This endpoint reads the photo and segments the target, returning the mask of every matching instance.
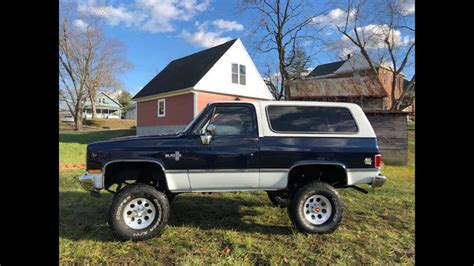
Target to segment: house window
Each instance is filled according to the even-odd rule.
[[[238,64],[234,64],[233,62],[232,67],[232,83],[238,84]]]
[[[387,71],[384,70],[384,81],[383,82],[385,86],[387,83]]]
[[[240,74],[239,78],[240,80],[240,84],[242,85],[246,85],[246,69],[245,65],[239,65]]]
[[[158,107],[157,105],[158,109],[158,117],[164,117],[166,112],[166,108],[165,99],[159,99],[158,102]]]
[[[246,66],[233,63],[232,64],[232,83],[237,84],[246,85]]]

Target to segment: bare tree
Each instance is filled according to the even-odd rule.
[[[369,2],[364,0],[347,0],[345,22],[342,26],[336,25],[337,30],[351,42],[355,46],[366,61],[374,74],[377,74],[377,67],[383,62],[388,63],[392,74],[391,91],[391,105],[390,110],[397,110],[407,104],[401,105],[400,103],[407,95],[411,95],[410,91],[401,94],[398,98],[396,96],[397,82],[399,76],[408,64],[415,49],[415,40],[411,41],[406,39],[402,39],[400,35],[400,29],[405,29],[414,35],[415,29],[405,18],[404,10],[399,1],[389,0],[382,3]],[[414,89],[414,86],[408,86],[406,90]],[[363,20],[367,27],[361,26]]]
[[[130,66],[125,59],[123,45],[117,41],[108,39],[102,32],[99,27],[99,23],[95,20],[77,16],[75,12],[75,5],[71,5],[63,4],[61,15],[59,41],[59,69],[60,91],[60,99],[67,107],[73,116],[75,125],[75,130],[80,130],[82,125],[82,116],[86,100],[89,99],[91,103],[93,116],[94,118],[96,111],[95,100],[99,90],[117,86],[120,84],[116,76],[123,72]]]
[[[413,104],[415,97],[415,76],[414,74],[412,78],[404,88],[403,92],[397,100],[397,106],[393,109],[396,110],[403,110]]]
[[[85,49],[79,45],[76,41],[79,37],[71,29],[71,22],[66,18],[61,21],[59,39],[59,68],[60,90],[60,98],[66,105],[73,117],[75,125],[75,130],[80,130],[82,126],[82,113],[84,108],[84,104],[88,96],[88,92],[86,87],[86,83],[88,79],[90,60],[91,62],[91,54]]]
[[[297,55],[297,45],[300,41],[309,40],[315,40],[317,35],[314,31],[310,32],[307,26],[313,23],[313,18],[321,14],[312,14],[307,1],[301,0],[261,0],[259,1],[245,1],[245,9],[255,9],[261,16],[255,32],[263,28],[265,33],[259,37],[256,45],[257,51],[265,53],[276,50],[278,58],[278,68],[280,75],[280,91],[277,100],[281,100],[284,95],[288,99],[290,96],[288,91],[284,91],[284,81],[290,79],[290,74],[287,68],[292,65]],[[311,30],[316,29],[313,26]]]
[[[92,62],[91,60],[90,72],[86,84],[87,89],[92,111],[92,119],[96,118],[96,101],[97,93],[102,90],[113,89],[118,90],[121,86],[121,82],[117,79],[117,75],[122,73],[130,67],[130,65],[125,58],[125,47],[120,42],[106,38],[102,32],[97,28],[92,28],[90,31],[89,29],[84,33],[87,39],[87,43],[91,43]]]

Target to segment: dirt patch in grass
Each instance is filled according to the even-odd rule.
[[[136,128],[136,120],[118,119],[97,119],[95,120],[87,120],[83,122],[82,128],[80,132],[91,131],[95,131],[107,129],[132,129]],[[74,122],[59,122],[59,132],[78,132],[74,130]]]
[[[84,163],[66,163],[64,164],[60,164],[59,171],[62,172],[66,171],[67,170],[71,170],[84,169],[86,168],[86,164]]]
[[[128,129],[133,128],[137,125],[135,120],[121,119],[95,119],[93,120],[88,120],[84,121],[83,125],[90,126],[99,128],[120,129]]]

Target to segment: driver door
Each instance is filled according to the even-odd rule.
[[[259,150],[257,124],[254,106],[250,104],[241,103],[243,104],[214,104],[209,109],[208,114],[203,117],[202,121],[198,122],[188,137],[187,154],[188,175],[192,191],[232,191],[249,189],[250,190],[258,188],[259,175]],[[205,141],[200,137],[207,134],[211,140]],[[212,134],[207,130],[212,127]]]

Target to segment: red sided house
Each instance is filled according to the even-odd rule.
[[[174,133],[187,125],[209,102],[241,100],[270,100],[274,99],[240,39],[236,39],[222,44],[172,61],[141,90],[132,99],[137,102],[137,135],[165,134]]]

